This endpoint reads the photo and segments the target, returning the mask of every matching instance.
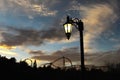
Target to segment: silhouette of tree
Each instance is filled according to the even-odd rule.
[[[36,59],[35,61],[34,59],[33,67],[28,65],[25,61],[16,62],[16,59],[13,57],[12,57],[9,59],[4,56],[0,56],[0,72],[1,76],[0,78],[5,80],[9,77],[3,77],[6,76],[10,76],[9,79],[12,80],[25,80],[23,79],[29,80],[27,79],[33,80],[37,79],[44,80],[80,80],[81,78],[81,71],[77,69],[76,69],[73,67],[66,69],[65,70],[60,68],[52,68],[51,66],[43,67],[37,67]],[[98,69],[94,67],[90,70],[86,70],[84,75],[85,79],[86,80],[113,80],[115,79],[120,80],[120,63],[118,64],[109,64],[108,66],[108,70],[106,71],[102,71],[102,69]],[[11,77],[10,75],[11,73]]]

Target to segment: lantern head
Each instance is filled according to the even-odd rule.
[[[72,19],[69,18],[69,16],[67,16],[67,20],[65,24],[63,24],[66,36],[69,41],[71,35],[72,29],[72,25],[73,27],[72,23]]]

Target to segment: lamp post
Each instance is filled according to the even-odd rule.
[[[71,35],[73,25],[74,27],[75,25],[76,29],[78,29],[80,37],[80,45],[81,59],[81,71],[83,72],[85,70],[84,57],[84,50],[83,37],[83,32],[84,28],[83,27],[83,23],[80,19],[76,18],[73,18],[73,19],[68,16],[67,15],[67,20],[65,24],[63,24],[65,30],[65,34],[66,34],[68,40],[69,40]]]

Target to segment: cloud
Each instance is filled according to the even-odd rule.
[[[13,46],[9,46],[4,44],[0,44],[0,48],[5,49],[15,49],[17,47]]]
[[[80,55],[79,50],[77,47],[74,47],[70,48],[65,48],[61,50],[53,52],[52,54],[51,52],[48,56],[46,53],[42,53],[42,56],[41,53],[43,51],[35,51],[35,53],[33,52],[34,53],[31,52],[30,54],[33,54],[32,58],[37,59],[41,61],[47,61],[49,63],[50,62],[54,62],[54,65],[58,66],[62,66],[63,65],[62,60],[62,58],[63,56],[69,59],[74,62],[79,64],[80,59]],[[67,60],[66,59],[66,64],[70,64],[71,63]],[[61,59],[57,61],[56,62],[57,59]]]
[[[44,55],[45,52],[44,52],[40,50],[41,51],[35,50],[37,51],[29,51],[29,54],[38,55],[39,56],[40,55]]]
[[[60,58],[64,56],[64,57],[68,58],[73,62],[71,63],[78,64],[80,63],[80,53],[78,48],[76,47],[71,47],[73,48],[68,48],[62,49],[58,51],[51,53],[50,55],[46,55],[46,53],[42,53],[42,56],[41,53],[43,51],[35,51],[35,54],[33,51],[33,53],[31,52],[30,54],[33,54],[32,58],[37,59],[41,61],[47,61],[49,64],[49,62],[53,62],[55,60]],[[103,52],[89,53],[85,53],[85,65],[94,65],[98,66],[107,65],[107,63],[115,64],[120,63],[120,58],[119,60],[120,54],[119,55],[120,51],[119,49],[116,50]],[[62,65],[62,61],[59,61],[54,64],[58,63],[56,64],[59,65],[57,64]]]
[[[118,49],[120,48],[120,46],[119,41],[117,44],[113,46],[113,48]]]
[[[37,55],[35,54],[39,55],[34,57],[34,58],[38,58],[42,60],[52,61],[56,59],[64,56],[69,58],[74,61],[78,61],[80,57],[78,56],[80,55],[79,50],[77,47],[72,47],[74,48],[67,48],[54,52],[49,55],[46,55],[46,53],[42,53],[42,56],[41,53],[43,51],[34,51],[36,52],[33,51],[32,53],[32,51],[29,53],[35,55],[33,54]]]
[[[84,46],[87,46],[91,45],[91,42],[95,41],[95,39],[99,37],[105,30],[106,32],[106,29],[108,29],[110,25],[108,24],[110,23],[116,19],[116,16],[114,12],[109,6],[110,5],[95,5],[97,6],[93,6],[90,8],[84,9],[84,8],[83,6],[83,10],[85,10],[87,14],[86,14],[84,19],[83,20],[85,24],[85,28],[86,32],[84,38],[87,45]]]
[[[36,5],[36,4],[32,6],[33,11],[37,12],[37,13],[42,15],[43,16],[55,16],[57,12],[58,11],[53,11],[47,10],[49,9],[44,7],[46,6],[43,5],[39,6],[41,5]]]
[[[57,12],[58,11],[53,10],[55,11],[50,10],[50,6],[46,5],[48,4],[50,4],[45,1],[44,2],[44,3],[37,1],[39,2],[28,0],[19,0],[15,1],[17,0],[11,0],[14,2],[19,5],[25,7],[23,8],[28,9],[27,12],[29,10],[41,15],[42,16],[55,16]],[[53,2],[53,1],[52,0],[52,2]]]
[[[8,1],[4,0],[0,0],[0,8],[1,10],[0,11],[5,12],[10,11],[11,10],[13,14],[17,14],[16,15],[20,13],[23,13],[27,15],[33,15],[34,17],[34,14],[38,14],[42,16],[55,16],[57,12],[56,10],[52,10],[51,11],[50,6],[46,5],[49,4],[47,2],[43,4],[42,2],[37,3],[37,2],[33,0],[34,1],[30,0],[6,0]],[[52,2],[54,2],[53,0]]]
[[[39,35],[39,31],[37,31],[32,29],[32,30],[18,29],[12,28],[14,29],[8,29],[15,32],[16,33],[17,31],[17,34],[12,34],[5,32],[0,35],[4,38],[3,39],[1,42],[3,44],[5,44],[9,46],[13,46],[26,45],[33,44],[34,45],[38,45],[43,43],[42,39],[41,41]]]
[[[85,47],[90,47],[92,46],[90,45],[94,45],[91,47],[94,47],[98,46],[94,44],[96,39],[100,37],[100,35],[108,29],[109,29],[109,28],[113,22],[117,20],[117,15],[114,11],[114,9],[110,6],[112,5],[107,4],[103,3],[105,4],[99,4],[97,3],[93,5],[94,4],[90,4],[87,6],[82,5],[78,3],[77,5],[73,5],[71,9],[69,10],[73,10],[80,11],[80,16],[81,16],[84,23],[84,29],[85,27],[84,32],[84,37]],[[85,52],[88,52],[86,49]]]
[[[43,30],[29,29],[21,29],[10,27],[7,28],[6,26],[6,30],[2,31],[0,34],[1,39],[0,43],[1,45],[12,46],[10,47],[15,46],[21,46],[28,45],[32,45],[36,46],[44,44],[48,42],[52,42],[61,41],[65,38],[65,35],[63,33],[65,32],[62,33],[63,30],[62,29],[60,34],[59,31],[60,33],[60,28],[51,28],[47,30]]]

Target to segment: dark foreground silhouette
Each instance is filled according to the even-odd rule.
[[[117,65],[117,67],[109,66],[109,69],[106,71],[104,71],[100,69],[94,69],[94,68],[90,70],[86,70],[84,73],[84,76],[83,73],[81,71],[74,68],[65,69],[57,68],[55,69],[50,66],[46,67],[36,67],[35,63],[33,67],[32,67],[28,65],[25,61],[21,61],[18,63],[14,57],[9,59],[5,57],[1,57],[0,55],[0,76],[1,80],[120,80],[120,65]]]

